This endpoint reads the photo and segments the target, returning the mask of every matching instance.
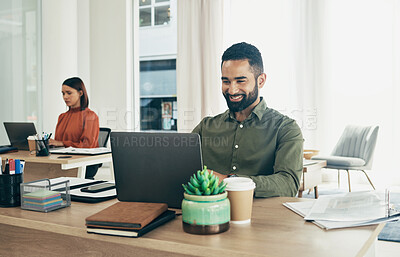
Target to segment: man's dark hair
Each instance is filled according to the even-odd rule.
[[[250,44],[243,42],[232,45],[223,53],[222,57],[221,66],[222,67],[223,62],[230,60],[248,60],[250,66],[255,78],[256,78],[261,74],[264,72],[263,63],[261,54],[258,49],[254,46]]]

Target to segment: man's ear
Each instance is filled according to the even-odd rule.
[[[259,75],[257,79],[257,84],[260,90],[263,87],[266,81],[267,76],[265,75],[267,74],[263,73]]]

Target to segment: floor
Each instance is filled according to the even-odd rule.
[[[400,243],[392,242],[381,241],[377,240],[376,245],[375,253],[376,257],[396,257],[400,256]],[[111,180],[111,175],[109,167],[108,168],[106,163],[104,166],[99,169],[94,179],[103,180]],[[352,191],[370,190],[371,186],[368,184],[352,184]],[[338,184],[336,183],[324,183],[319,186],[320,191],[327,189],[331,189],[338,188]],[[347,180],[341,179],[341,184],[340,189],[347,189]],[[377,189],[383,189],[383,186],[377,186]],[[307,194],[306,190],[303,194]]]

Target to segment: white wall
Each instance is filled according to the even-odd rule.
[[[90,62],[91,100],[91,107],[97,111],[100,119],[100,126],[110,127],[112,129],[124,129],[128,127],[127,120],[131,113],[127,112],[126,87],[126,71],[127,73],[126,60],[127,56],[126,49],[126,11],[125,0],[116,0],[112,1],[106,0],[92,0],[90,3]]]
[[[64,80],[69,77],[76,76],[78,72],[77,45],[77,0],[60,0],[56,1],[50,0],[42,0],[42,76],[43,86],[42,90],[43,94],[43,131],[50,132],[54,132],[59,114],[66,111],[66,107],[61,94],[61,85]]]
[[[67,110],[61,95],[61,84],[67,78],[75,76],[81,77],[87,87],[90,101],[89,107],[99,115],[100,121],[100,126],[106,126],[115,129],[124,129],[128,127],[126,123],[127,112],[126,89],[126,38],[125,34],[126,24],[126,0],[116,0],[112,1],[104,0],[42,0],[42,24],[43,44],[42,48],[43,60],[43,109],[44,115],[43,130],[47,132],[54,132],[58,117],[63,112]]]

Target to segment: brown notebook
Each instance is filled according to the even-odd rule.
[[[113,205],[93,215],[86,218],[86,226],[97,227],[104,227],[122,229],[135,229],[133,230],[141,229],[167,210],[168,206],[164,203],[155,203],[133,202],[118,202]]]

